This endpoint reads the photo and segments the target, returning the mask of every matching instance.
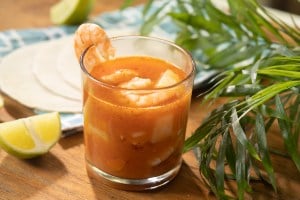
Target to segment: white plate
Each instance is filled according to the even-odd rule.
[[[74,112],[81,112],[81,101],[75,101],[62,97],[51,92],[41,85],[34,75],[32,70],[35,54],[39,52],[44,43],[40,43],[34,45],[26,46],[16,50],[4,58],[3,59],[0,65],[0,87],[2,91],[22,104],[29,107],[49,111]]]
[[[73,37],[66,37],[61,39],[50,41],[45,43],[41,43],[39,46],[40,51],[37,52],[33,59],[33,64],[32,68],[35,78],[39,81],[41,85],[55,94],[63,97],[69,99],[77,101],[81,101],[80,76],[80,67],[78,62],[75,57],[72,44]],[[64,74],[72,74],[76,79],[78,87],[73,87],[69,83]],[[67,71],[60,71],[59,68],[67,68]],[[66,48],[69,51],[65,51]],[[65,61],[62,63],[61,61]]]

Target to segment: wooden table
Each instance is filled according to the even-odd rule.
[[[0,199],[6,200],[23,199],[70,199],[74,200],[78,199],[128,199],[132,200],[139,199],[160,199],[215,199],[214,195],[207,189],[199,173],[197,161],[191,151],[184,155],[184,163],[178,176],[173,181],[163,188],[154,191],[142,192],[132,192],[117,190],[109,187],[88,177],[85,170],[83,141],[81,133],[68,137],[60,140],[49,153],[37,158],[29,160],[21,160],[9,155],[0,149]],[[0,30],[16,28],[44,27],[51,25],[48,14],[50,6],[58,0],[28,0],[24,1],[20,0],[1,0],[0,13]],[[278,194],[274,194],[271,187],[259,182],[253,183],[254,190],[252,194],[247,196],[247,199],[300,199],[300,174],[292,162],[288,159],[278,156],[273,155],[272,159],[276,173],[278,185]],[[213,107],[201,107],[200,103],[202,99],[193,99],[189,119],[187,132],[188,136],[200,123]],[[6,97],[6,108],[10,113],[15,118],[31,115],[32,111]],[[102,12],[117,9],[121,4],[123,0],[98,0],[94,9],[92,15],[96,15]],[[282,140],[275,136],[270,141],[270,146],[283,148]],[[216,106],[222,104],[222,100],[216,102]],[[0,116],[5,118],[5,113],[0,112]],[[145,0],[136,1],[136,3],[146,2]]]

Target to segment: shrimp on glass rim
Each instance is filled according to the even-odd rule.
[[[109,59],[114,56],[114,52],[115,52],[114,48],[112,46],[109,38],[103,29],[99,26],[95,24],[91,23],[84,23],[79,26],[75,33],[74,40],[74,47],[76,56],[79,61],[81,55],[84,51],[86,49],[89,47],[94,46],[91,48],[94,48],[93,53],[91,57],[94,61],[92,62],[96,62],[96,59],[101,62],[102,62]]]

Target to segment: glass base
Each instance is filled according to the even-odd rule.
[[[176,167],[169,171],[159,176],[143,179],[129,179],[117,177],[109,174],[97,168],[87,161],[86,162],[86,168],[89,176],[93,178],[99,179],[109,185],[115,188],[125,190],[135,191],[150,190],[158,188],[168,183],[173,179],[175,178],[179,171],[181,166],[181,161]]]

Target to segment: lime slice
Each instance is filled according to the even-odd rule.
[[[50,15],[51,21],[55,24],[66,24],[70,25],[79,24],[85,21],[87,18],[92,9],[95,0],[61,0],[61,1],[51,7],[50,11]]]
[[[41,155],[49,151],[52,146],[58,141],[61,135],[61,126],[59,113],[55,112],[37,115],[8,122],[2,123],[0,125],[0,146],[8,153],[17,157],[22,158],[30,158]]]

